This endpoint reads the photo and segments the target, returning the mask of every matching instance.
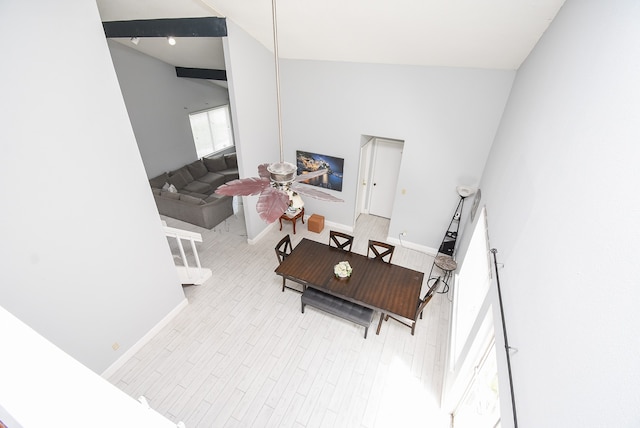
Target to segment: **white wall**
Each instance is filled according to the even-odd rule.
[[[2,344],[4,351],[0,353],[0,377],[2,384],[0,391],[0,419],[8,427],[49,427],[53,426],[102,428],[121,427],[138,428],[142,427],[167,428],[176,427],[176,423],[170,421],[155,411],[148,408],[81,364],[39,335],[25,324],[0,307],[0,324],[2,328]]]
[[[95,2],[80,0],[28,3],[13,0],[0,2],[0,46],[5,66],[0,69],[0,89],[3,105],[0,166],[1,196],[4,203],[0,225],[0,304],[49,340],[94,371],[102,372],[184,300],[184,295],[163,233],[113,67]],[[120,343],[119,351],[111,348],[115,342]],[[24,32],[25,25],[35,30]]]
[[[640,423],[640,303],[640,263],[640,203],[635,191],[640,181],[640,83],[640,4],[633,0],[567,0],[548,30],[519,71],[481,182],[483,197],[487,207],[491,242],[504,266],[500,273],[510,345],[518,349],[511,359],[520,427],[638,427]],[[500,371],[504,414],[509,408],[506,369]],[[504,351],[500,345],[498,354],[504,364]],[[512,420],[505,418],[502,426],[512,426]]]
[[[295,163],[295,150],[307,150],[346,159],[343,192],[329,192],[342,199],[345,203],[331,203],[305,198],[306,214],[318,213],[325,216],[327,221],[350,226],[354,224],[356,186],[361,135],[371,135],[405,140],[405,147],[398,188],[407,190],[406,195],[397,194],[389,235],[397,236],[400,230],[408,230],[407,241],[437,249],[457,202],[455,187],[459,184],[477,184],[516,72],[500,71],[289,60],[280,59],[284,153],[285,161]],[[229,74],[229,91],[234,111],[236,140],[242,177],[256,176],[258,164],[279,160],[273,54],[232,22],[228,22],[229,37],[225,39],[225,60]],[[248,236],[254,239],[266,226],[255,213],[256,197],[250,197],[245,204]]]
[[[204,110],[230,103],[227,89],[202,80],[176,77],[175,67],[110,40],[108,44],[124,99],[148,177],[152,178],[164,172],[176,169],[197,159],[188,115],[193,112]]]
[[[389,235],[396,237],[404,229],[408,234],[404,241],[438,249],[458,200],[455,189],[458,184],[477,185],[509,93],[515,72],[507,71],[289,60],[282,62],[282,99],[285,153],[286,160],[294,163],[296,149],[345,158],[343,192],[329,192],[346,201],[339,204],[305,198],[306,214],[318,213],[324,215],[327,221],[352,226],[354,222],[359,153],[362,134],[404,140],[404,150]]]
[[[279,158],[278,132],[274,56],[268,50],[231,21],[227,20],[228,37],[222,39],[225,55],[234,128],[234,132],[240,177],[256,177],[259,164],[277,162]],[[248,239],[254,239],[268,226],[260,219],[256,211],[257,196],[245,197],[244,208]]]

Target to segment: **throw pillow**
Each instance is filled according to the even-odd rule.
[[[168,174],[165,172],[158,176],[148,180],[152,188],[161,188],[163,185],[168,179]]]
[[[162,186],[162,190],[166,190],[165,191],[169,190],[170,185],[171,186],[168,182],[164,182],[166,183]]]
[[[174,185],[176,189],[181,189],[185,187],[188,183],[188,182],[183,176],[180,172],[170,176],[168,180],[168,182],[172,185]]]
[[[227,167],[230,168],[237,168],[237,157],[236,153],[232,153],[232,154],[225,155],[225,159]]]
[[[177,191],[176,187],[172,184],[167,188],[168,192],[173,193],[177,193]]]
[[[185,179],[187,183],[192,182],[194,179],[187,167],[188,166],[184,166],[175,171],[171,171],[169,174],[170,178],[171,176],[180,174]]]
[[[188,171],[189,171],[193,178],[197,180],[207,174],[208,172],[207,168],[201,160],[198,160],[188,165],[187,166]]]
[[[219,171],[227,169],[227,166],[224,157],[220,156],[210,158],[206,157],[202,159],[208,171],[213,172]]]

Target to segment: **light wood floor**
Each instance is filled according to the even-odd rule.
[[[213,269],[213,277],[201,286],[184,286],[185,293],[190,303],[178,316],[108,380],[134,399],[144,394],[152,407],[173,421],[183,421],[187,427],[449,427],[449,417],[439,410],[449,321],[449,303],[446,295],[438,294],[427,307],[413,337],[409,329],[392,320],[384,323],[380,335],[376,335],[374,323],[365,341],[362,327],[308,307],[303,315],[300,309],[300,294],[289,290],[281,291],[281,278],[274,273],[277,261],[273,248],[281,237],[290,232],[294,246],[304,237],[328,243],[328,227],[320,234],[310,232],[299,222],[294,236],[291,223],[285,223],[281,233],[277,224],[257,245],[247,245],[243,218],[234,216],[210,231],[169,218],[163,218],[171,226],[202,233],[204,242],[198,248],[203,266]],[[388,220],[364,215],[359,218],[355,231],[354,251],[366,255],[367,239],[383,240],[387,237]],[[429,273],[433,258],[411,249],[396,247],[393,263]]]

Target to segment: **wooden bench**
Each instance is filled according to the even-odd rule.
[[[337,316],[365,327],[364,338],[366,339],[368,330],[373,317],[373,310],[369,308],[353,303],[332,295],[322,292],[310,287],[306,287],[301,297],[302,314],[304,311],[305,305],[309,305],[328,313]]]

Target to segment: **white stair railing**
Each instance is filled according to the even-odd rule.
[[[183,266],[176,266],[182,284],[191,284],[200,285],[212,276],[212,271],[206,268],[202,268],[195,243],[202,242],[202,238],[201,234],[167,226],[163,221],[163,227],[165,234],[168,238],[172,238],[176,239],[181,259]],[[190,267],[183,247],[182,240],[186,240],[190,242],[191,248],[195,261],[196,267]]]

